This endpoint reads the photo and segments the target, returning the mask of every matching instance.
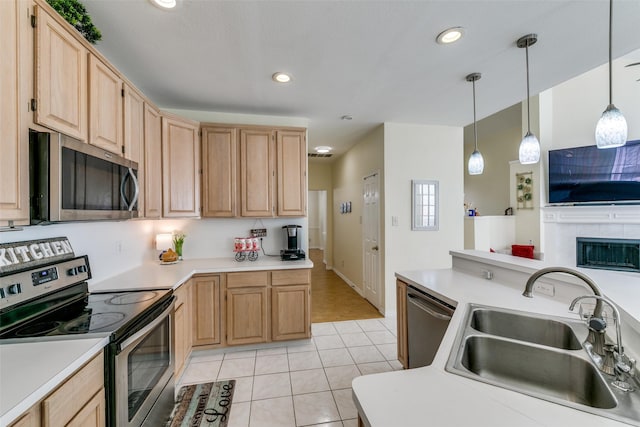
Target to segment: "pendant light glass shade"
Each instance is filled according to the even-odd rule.
[[[468,164],[468,173],[471,175],[478,175],[483,173],[484,167],[484,160],[482,154],[478,150],[474,150],[469,159]]]
[[[538,162],[540,158],[540,144],[536,136],[530,132],[527,132],[520,144],[519,149],[519,160],[521,164],[534,164]]]
[[[529,34],[518,39],[516,43],[519,48],[525,48],[526,54],[526,73],[527,95],[527,132],[521,142],[519,148],[519,162],[522,164],[534,164],[539,162],[541,149],[539,141],[535,135],[530,131],[530,101],[529,78],[529,65],[528,48],[537,42],[537,34]]]
[[[627,138],[627,123],[622,113],[611,103],[603,113],[597,124],[595,132],[596,144],[598,148],[613,148],[625,145]]]
[[[468,173],[471,175],[479,175],[483,173],[484,167],[484,160],[482,154],[478,151],[477,134],[476,105],[475,94],[475,82],[481,78],[481,73],[473,73],[466,76],[466,81],[472,82],[473,86],[473,104],[474,126],[474,134],[475,148],[469,159],[468,164]]]
[[[609,104],[599,120],[596,127],[595,134],[596,144],[598,148],[602,149],[619,147],[625,145],[627,138],[627,123],[622,113],[613,105],[612,96],[612,27],[613,5],[613,0],[610,0],[609,21]]]

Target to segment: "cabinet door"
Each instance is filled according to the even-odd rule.
[[[267,302],[268,296],[266,287],[262,288],[237,288],[227,289],[227,302],[226,306],[227,314],[227,344],[231,345],[268,342],[268,307]]]
[[[161,113],[156,109],[145,103],[144,110],[144,160],[139,163],[144,165],[144,185],[140,184],[140,188],[145,190],[143,192],[144,202],[144,216],[147,218],[161,218],[162,210],[162,132]],[[139,176],[143,175],[139,172]]]
[[[203,191],[202,193],[203,217],[233,217],[237,215],[236,203],[237,197],[237,171],[238,153],[237,132],[236,128],[210,127],[202,127],[202,136]]]
[[[194,279],[192,288],[194,313],[193,320],[193,345],[209,345],[221,343],[221,314],[220,295],[221,279],[219,275],[214,276],[198,277]]]
[[[241,208],[241,215],[245,217],[272,217],[275,213],[273,194],[273,182],[275,171],[273,163],[274,151],[273,130],[240,129],[240,152],[241,158],[240,162]]]
[[[310,317],[310,292],[311,290],[309,285],[291,285],[287,286],[274,286],[272,289],[272,338],[274,341],[283,340],[308,338],[311,336],[310,331],[311,324]]]
[[[93,54],[89,54],[89,143],[111,152],[123,155],[123,101],[122,97],[123,85],[122,79],[105,64]]]
[[[105,427],[105,394],[104,389],[100,389],[100,391],[93,396],[65,427]]]
[[[407,369],[408,365],[407,316],[407,285],[403,282],[398,280],[396,288],[397,314],[397,345],[398,359],[404,368]]]
[[[191,302],[192,282],[190,281],[178,287],[174,294],[176,298],[174,316],[174,326],[175,366],[174,373],[176,378],[179,378],[183,371],[187,360],[191,351],[191,319],[192,307]]]
[[[32,408],[13,423],[8,426],[10,427],[41,427],[40,416],[40,404],[39,402],[32,407]]]
[[[6,225],[10,220],[17,224],[28,224],[29,216],[28,147],[28,136],[27,119],[22,112],[25,111],[25,86],[29,81],[23,70],[21,56],[24,50],[28,50],[29,46],[27,38],[28,34],[21,30],[26,24],[24,15],[17,1],[0,1],[0,40],[2,40],[3,54],[0,64],[0,154],[0,216],[0,225]]]
[[[162,116],[162,159],[163,217],[196,217],[200,215],[200,177],[199,173],[200,165],[200,150],[198,132],[198,126],[196,122]]]
[[[138,165],[138,172],[137,176],[140,192],[138,200],[138,209],[139,217],[144,217],[144,211],[145,207],[144,198],[144,193],[145,181],[144,176],[145,172],[144,161],[144,116],[145,112],[143,99],[133,88],[124,83],[124,91],[123,114],[124,118],[123,125],[124,136],[123,140],[125,157],[137,163]]]
[[[35,12],[37,17],[36,32],[36,81],[37,107],[35,111],[35,122],[87,142],[87,51],[80,42],[41,7],[35,6]]]
[[[278,186],[277,191],[278,207],[277,212],[278,216],[306,216],[307,180],[306,172],[307,166],[307,156],[305,132],[301,131],[277,131],[277,178]]]

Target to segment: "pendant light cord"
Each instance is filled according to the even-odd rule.
[[[613,4],[613,0],[610,0],[609,21],[609,105],[613,104],[612,103],[612,26]]]
[[[472,82],[473,88],[473,107],[474,127],[474,131],[475,147],[475,151],[477,151],[477,132],[476,111],[476,101],[475,82],[475,78]]]
[[[525,49],[526,55],[526,72],[527,94],[527,128],[529,134],[530,132],[530,98],[529,77],[529,57],[528,53],[529,41],[528,42],[527,40]]]

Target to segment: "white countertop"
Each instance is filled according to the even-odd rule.
[[[174,264],[161,265],[160,262],[149,262],[130,270],[102,281],[89,281],[89,292],[109,292],[133,290],[158,289],[175,289],[195,274],[220,273],[247,271],[296,269],[308,269],[313,267],[313,263],[309,260],[283,261],[278,257],[261,257],[254,261],[246,260],[238,263],[233,257],[227,258],[215,258],[187,259]]]
[[[108,342],[108,338],[97,338],[93,339],[76,339],[14,344],[0,344],[0,402],[0,427],[5,427],[52,391],[69,376],[102,350]]]
[[[432,365],[420,368],[357,377],[352,384],[354,401],[366,425],[376,427],[399,426],[406,427],[430,425],[459,427],[480,426],[519,426],[572,426],[589,427],[620,426],[626,424],[514,392],[460,376],[445,371],[445,366],[451,352],[456,335],[470,303],[475,303],[577,319],[577,315],[569,312],[568,304],[538,295],[531,299],[522,297],[523,286],[501,283],[450,269],[402,272],[395,275],[403,281],[424,288],[450,302],[457,303],[457,308]],[[540,261],[514,259],[510,256],[497,256],[493,253],[489,258],[499,263],[511,264],[515,262],[517,268],[536,270],[543,267]],[[640,285],[630,291],[628,287],[624,293],[636,301],[627,303],[626,307],[632,309],[640,299]],[[603,285],[604,293],[613,299],[619,284]],[[479,257],[471,251],[466,251],[453,256]],[[630,281],[639,280],[631,276]],[[633,312],[637,320],[638,312]]]

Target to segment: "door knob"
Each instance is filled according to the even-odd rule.
[[[375,246],[373,247],[372,248],[373,251],[378,251],[379,249],[379,247],[377,246]]]

